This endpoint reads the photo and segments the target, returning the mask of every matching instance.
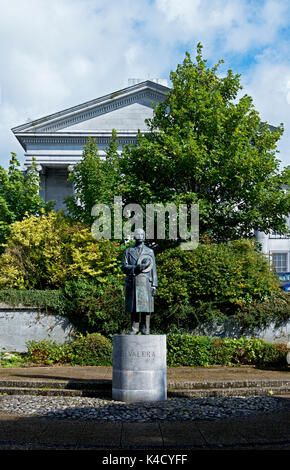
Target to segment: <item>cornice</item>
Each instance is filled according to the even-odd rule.
[[[76,144],[85,145],[87,142],[89,137],[96,139],[96,144],[109,144],[112,137],[111,133],[107,135],[95,135],[91,134],[83,135],[63,135],[59,134],[40,136],[36,135],[22,136],[18,136],[21,143],[26,149],[27,145],[48,144]],[[118,144],[124,145],[136,142],[136,133],[132,134],[124,135],[117,136]]]

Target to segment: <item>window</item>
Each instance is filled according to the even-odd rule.
[[[288,254],[286,253],[273,253],[272,256],[273,265],[274,265],[277,272],[287,272],[288,270]]]

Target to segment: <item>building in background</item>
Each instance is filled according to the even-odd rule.
[[[266,254],[270,256],[272,264],[273,264],[282,282],[290,281],[290,217],[289,215],[287,222],[289,229],[289,234],[281,234],[278,232],[272,231],[271,233],[267,234],[261,232],[257,232],[256,236],[258,240],[262,246],[262,251]]]
[[[13,128],[12,131],[24,150],[24,171],[30,167],[34,156],[39,171],[42,190],[41,195],[45,201],[56,200],[56,211],[64,207],[63,202],[64,198],[72,194],[72,186],[68,179],[68,172],[72,169],[74,164],[82,158],[83,147],[87,141],[88,137],[95,138],[100,155],[104,155],[111,138],[113,127],[117,132],[120,153],[123,145],[135,143],[138,129],[144,134],[148,130],[144,120],[153,116],[153,103],[158,103],[163,101],[169,90],[166,79],[152,79],[143,81],[139,79],[130,79],[128,87],[101,97]]]

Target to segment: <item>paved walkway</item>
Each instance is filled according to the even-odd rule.
[[[99,450],[115,452],[122,450],[134,452],[138,449],[176,453],[177,451],[210,450],[220,449],[233,450],[290,450],[290,411],[256,417],[211,421],[170,423],[166,422],[150,423],[119,423],[67,421],[60,421],[36,417],[21,417],[17,415],[0,415],[0,450]],[[232,368],[213,367],[209,368],[168,368],[168,380],[173,381],[206,381],[253,380],[289,378],[290,371],[267,371],[248,367]],[[112,374],[111,368],[95,367],[34,367],[28,368],[0,369],[0,381],[9,378],[13,380],[38,380],[42,378],[46,380],[62,380],[73,379],[87,380],[98,379],[111,380]],[[290,400],[290,396],[285,396],[285,400]]]
[[[209,382],[212,381],[231,381],[275,379],[290,379],[290,368],[283,370],[265,370],[247,366],[235,367],[217,367],[168,367],[167,374],[168,381],[184,382],[199,381]],[[33,367],[9,368],[0,368],[0,379],[23,380],[23,379],[38,380],[42,378],[46,380],[70,380],[68,379],[77,380],[112,380],[112,368],[108,367],[88,366],[90,367],[74,366],[53,366],[41,367],[35,366]]]
[[[134,450],[138,449],[155,450],[200,450],[207,449],[248,450],[271,449],[290,450],[290,412],[286,414],[268,415],[264,417],[214,422],[151,423],[121,423],[73,422],[56,421],[39,418],[26,418],[8,415],[0,415],[0,450],[50,450],[54,449],[83,450]]]

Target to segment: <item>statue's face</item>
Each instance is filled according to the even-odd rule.
[[[144,230],[140,229],[136,229],[134,233],[134,239],[137,241],[144,241],[145,239],[145,234]]]

